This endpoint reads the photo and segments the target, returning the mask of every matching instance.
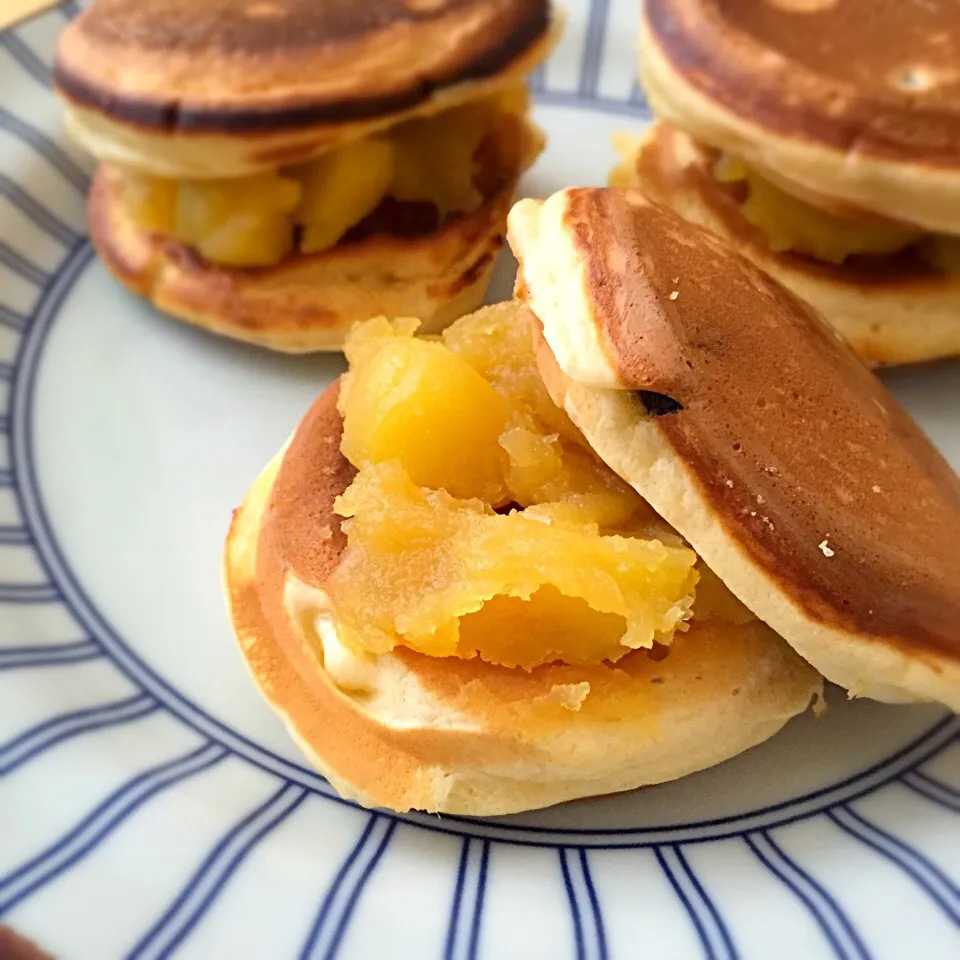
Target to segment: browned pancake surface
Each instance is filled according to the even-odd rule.
[[[258,549],[258,569],[275,575],[281,571],[292,571],[303,582],[322,589],[335,569],[346,546],[346,537],[341,528],[341,519],[333,511],[334,500],[343,493],[357,472],[339,450],[343,424],[338,408],[339,379],[317,399],[299,425],[285,453],[263,518]]]
[[[166,129],[250,132],[361,119],[411,107],[428,98],[436,87],[496,74],[548,31],[550,9],[546,0],[266,0],[158,0],[98,0],[65,31],[59,47],[55,75],[58,86],[71,99],[123,122]]]
[[[647,0],[646,19],[655,42],[686,81],[733,112],[771,129],[838,147],[956,167],[960,156],[960,4],[935,0]]]
[[[662,436],[689,468],[723,526],[749,556],[813,617],[830,625],[897,640],[919,654],[928,649],[960,660],[960,480],[917,426],[848,347],[793,295],[706,232],[633,191],[570,190],[566,222],[585,264],[595,318],[623,387],[650,393],[637,396],[654,415]]]

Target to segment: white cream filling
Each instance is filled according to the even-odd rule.
[[[567,207],[567,195],[561,191],[545,201],[523,200],[515,204],[508,217],[510,243],[521,263],[526,289],[526,302],[542,324],[544,337],[559,366],[566,376],[586,386],[604,389],[622,389],[615,370],[608,360],[601,333],[593,319],[584,262],[570,238],[564,219]]]
[[[396,729],[416,729],[425,728],[477,732],[482,726],[434,698],[423,686],[416,675],[391,653],[373,655],[356,652],[341,641],[330,599],[325,591],[305,584],[290,575],[285,584],[284,603],[292,622],[299,625],[312,625],[312,636],[302,635],[303,642],[317,665],[344,695],[362,702],[363,711],[378,723]]]

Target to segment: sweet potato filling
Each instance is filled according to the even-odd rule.
[[[950,274],[960,273],[960,238],[939,234],[931,234],[909,226],[852,219],[834,215],[791,195],[759,174],[738,157],[725,155],[718,162],[715,173],[719,182],[744,184],[747,196],[740,207],[744,217],[761,231],[772,250],[797,252],[824,262],[839,264],[852,257],[884,257],[911,249],[922,260],[939,271]]]
[[[349,540],[339,565],[326,587],[343,642],[356,652],[381,653],[402,645],[432,656],[479,657],[494,664],[529,669],[549,661],[580,665],[615,662],[635,649],[667,644],[692,614],[699,573],[696,556],[630,487],[598,460],[565,413],[552,402],[536,368],[530,314],[516,304],[500,304],[458,321],[439,338],[415,338],[416,321],[373,320],[354,329],[345,346],[350,368],[342,383],[340,405],[345,422],[341,450],[359,472],[336,504]],[[739,623],[752,618],[711,574],[707,576],[703,615]]]
[[[480,206],[491,184],[485,163],[504,161],[481,148],[492,138],[499,140],[517,173],[526,157],[514,142],[524,137],[524,120],[529,108],[527,91],[520,87],[428,117],[412,119],[386,131],[344,145],[303,164],[228,180],[176,180],[153,177],[124,168],[121,173],[123,203],[144,230],[174,237],[210,261],[235,266],[268,266],[278,262],[296,247],[306,254],[330,249],[388,201],[431,206],[436,223],[451,215],[471,212]]]

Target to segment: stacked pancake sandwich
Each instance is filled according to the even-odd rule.
[[[230,616],[254,681],[313,763],[343,795],[369,805],[481,815],[502,814],[674,779],[724,760],[766,739],[817,700],[824,673],[856,694],[892,701],[939,700],[960,708],[960,481],[856,355],[810,308],[707,231],[631,191],[582,189],[516,205],[509,218],[509,240],[520,262],[516,301],[482,309],[435,336],[417,337],[417,321],[375,319],[354,329],[345,345],[350,370],[318,399],[287,444],[264,470],[233,519],[224,560]]]
[[[872,364],[901,364],[960,355],[960,50],[960,7],[952,3],[876,3],[871,0],[650,0],[644,6],[640,39],[640,75],[652,110],[660,119],[643,139],[622,139],[623,162],[610,181],[621,186],[638,185],[694,222],[709,227],[811,304]]]
[[[215,332],[290,353],[340,348],[351,323],[377,315],[418,315],[427,330],[437,330],[480,304],[504,237],[505,220],[518,178],[543,148],[542,134],[530,121],[525,76],[546,57],[560,29],[547,0],[380,0],[368,4],[345,0],[219,0],[213,4],[186,0],[98,0],[62,33],[54,74],[73,138],[100,160],[89,202],[90,236],[103,261],[121,282],[168,313]]]

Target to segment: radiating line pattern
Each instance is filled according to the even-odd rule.
[[[954,812],[960,813],[960,791],[953,788],[920,770],[913,770],[904,774],[901,781],[912,790],[924,797]]]
[[[700,881],[690,867],[680,845],[665,845],[654,849],[660,866],[684,907],[696,931],[708,960],[734,960],[738,955],[726,925]]]
[[[5,776],[34,757],[65,740],[108,727],[131,722],[141,719],[159,708],[159,704],[149,696],[138,694],[120,701],[74,711],[55,717],[19,734],[0,746],[0,777]]]
[[[28,318],[21,313],[7,306],[0,306],[0,325],[16,332],[20,332],[27,326]],[[3,431],[6,432],[6,421],[4,417]]]
[[[111,794],[63,836],[56,840],[42,852],[15,869],[0,881],[0,918],[20,902],[56,878],[77,863],[152,797],[217,764],[227,756],[227,750],[212,744],[207,744],[187,754],[139,774]]]
[[[29,220],[65,247],[70,247],[80,239],[80,235],[39,200],[35,198],[5,173],[0,172],[0,196],[4,197]]]
[[[587,852],[584,848],[561,847],[558,852],[564,886],[571,912],[577,960],[607,960],[608,954],[606,936],[601,908],[590,870]]]
[[[482,919],[487,883],[491,842],[464,836],[461,842],[461,850],[457,871],[452,903],[443,952],[444,960],[475,960],[479,953],[482,925]]]
[[[868,960],[869,955],[856,929],[832,896],[812,877],[789,857],[767,832],[760,831],[745,837],[746,843],[755,854],[799,899],[807,908],[827,938],[836,955],[844,960]]]
[[[85,193],[89,185],[89,178],[86,172],[78,166],[65,150],[45,133],[32,126],[5,108],[0,107],[0,130],[9,133],[30,147],[51,164],[64,178],[69,183],[81,193]]]
[[[849,806],[841,805],[827,811],[827,816],[846,833],[865,844],[896,865],[915,881],[945,912],[952,921],[960,927],[960,888],[926,857],[895,836],[870,821]]]
[[[105,620],[80,616],[78,596],[51,558],[55,540],[46,543],[26,502],[39,502],[38,486],[22,455],[31,442],[29,401],[43,344],[35,338],[39,322],[54,323],[64,296],[89,262],[89,250],[60,212],[23,185],[28,180],[0,154],[0,201],[62,253],[58,264],[36,257],[8,233],[0,237],[0,265],[16,277],[19,291],[34,289],[40,301],[33,309],[0,293],[0,335],[8,345],[0,364],[0,379],[18,400],[0,404],[0,442],[10,443],[11,458],[0,470],[0,486],[22,514],[0,523],[0,546],[32,548],[48,580],[32,583],[0,582],[0,623],[6,615],[42,616],[49,606],[70,612],[78,632],[58,643],[42,644],[28,637],[0,649],[0,677],[17,679],[20,670],[34,679],[97,660],[113,666],[135,689],[129,697],[63,713],[16,733],[0,746],[0,785],[28,776],[31,761],[52,750],[165,713],[189,731],[195,745],[173,759],[133,772],[58,836],[46,838],[36,851],[0,878],[0,919],[67,875],[125,824],[153,804],[163,804],[190,780],[210,774],[227,758],[241,757],[259,772],[267,798],[237,823],[224,823],[223,833],[175,895],[142,933],[130,957],[167,957],[183,944],[259,844],[268,844],[282,823],[296,824],[295,814],[311,793],[342,803],[315,773],[272,754],[224,726],[139,665],[133,653],[107,641]],[[802,868],[786,853],[775,832],[780,825],[823,815],[845,834],[893,865],[954,924],[960,923],[960,897],[956,883],[918,849],[854,805],[858,798],[895,782],[909,788],[915,800],[960,815],[960,791],[932,775],[923,765],[947,746],[960,729],[955,721],[945,720],[903,750],[831,789],[737,817],[657,829],[548,830],[457,818],[396,817],[383,813],[368,813],[359,836],[303,926],[307,932],[298,952],[304,960],[342,956],[352,921],[376,871],[382,868],[399,823],[457,835],[460,854],[449,863],[450,891],[448,922],[438,932],[437,950],[447,960],[484,958],[484,927],[491,858],[498,844],[526,844],[553,849],[575,957],[596,960],[612,955],[606,910],[595,883],[590,848],[651,848],[670,888],[688,917],[705,956],[722,960],[738,956],[736,930],[686,856],[689,844],[736,836],[753,853],[772,883],[788,889],[799,911],[813,918],[834,956],[858,960],[869,953],[840,896],[830,895],[822,877],[829,864]],[[635,82],[620,100],[601,95],[605,48],[610,38],[610,0],[570,0],[588,14],[574,87],[552,87],[548,68],[537,70],[530,83],[538,102],[642,118],[648,115],[642,89]],[[0,93],[0,133],[50,169],[77,198],[88,188],[89,176],[60,141],[4,105]],[[0,50],[37,96],[52,97],[48,50],[37,51],[18,29],[0,33]],[[70,1],[48,15],[66,20],[78,13],[79,6]]]
[[[38,287],[43,287],[49,280],[48,275],[33,263],[5,242],[0,241],[0,263],[25,280]]]
[[[36,53],[11,30],[0,34],[0,44],[21,67],[35,80],[45,87],[52,88],[53,84],[46,66]]]
[[[324,896],[315,919],[300,953],[301,960],[331,960],[336,956],[353,913],[369,879],[387,848],[397,824],[395,819],[372,813],[358,840],[344,862]]]
[[[306,789],[288,783],[283,785],[268,799],[228,831],[210,852],[174,902],[129,954],[130,960],[147,960],[169,956],[189,933],[251,850],[297,809],[307,795]]]
[[[32,542],[29,532],[23,527],[18,526],[2,525],[0,528],[0,545],[19,545],[30,546]]]
[[[0,584],[0,603],[11,604],[35,604],[54,603],[59,601],[60,595],[58,588],[53,583],[22,584],[13,583]]]
[[[94,641],[90,639],[63,644],[0,647],[0,671],[41,667],[46,666],[81,663],[104,657],[103,649]]]

